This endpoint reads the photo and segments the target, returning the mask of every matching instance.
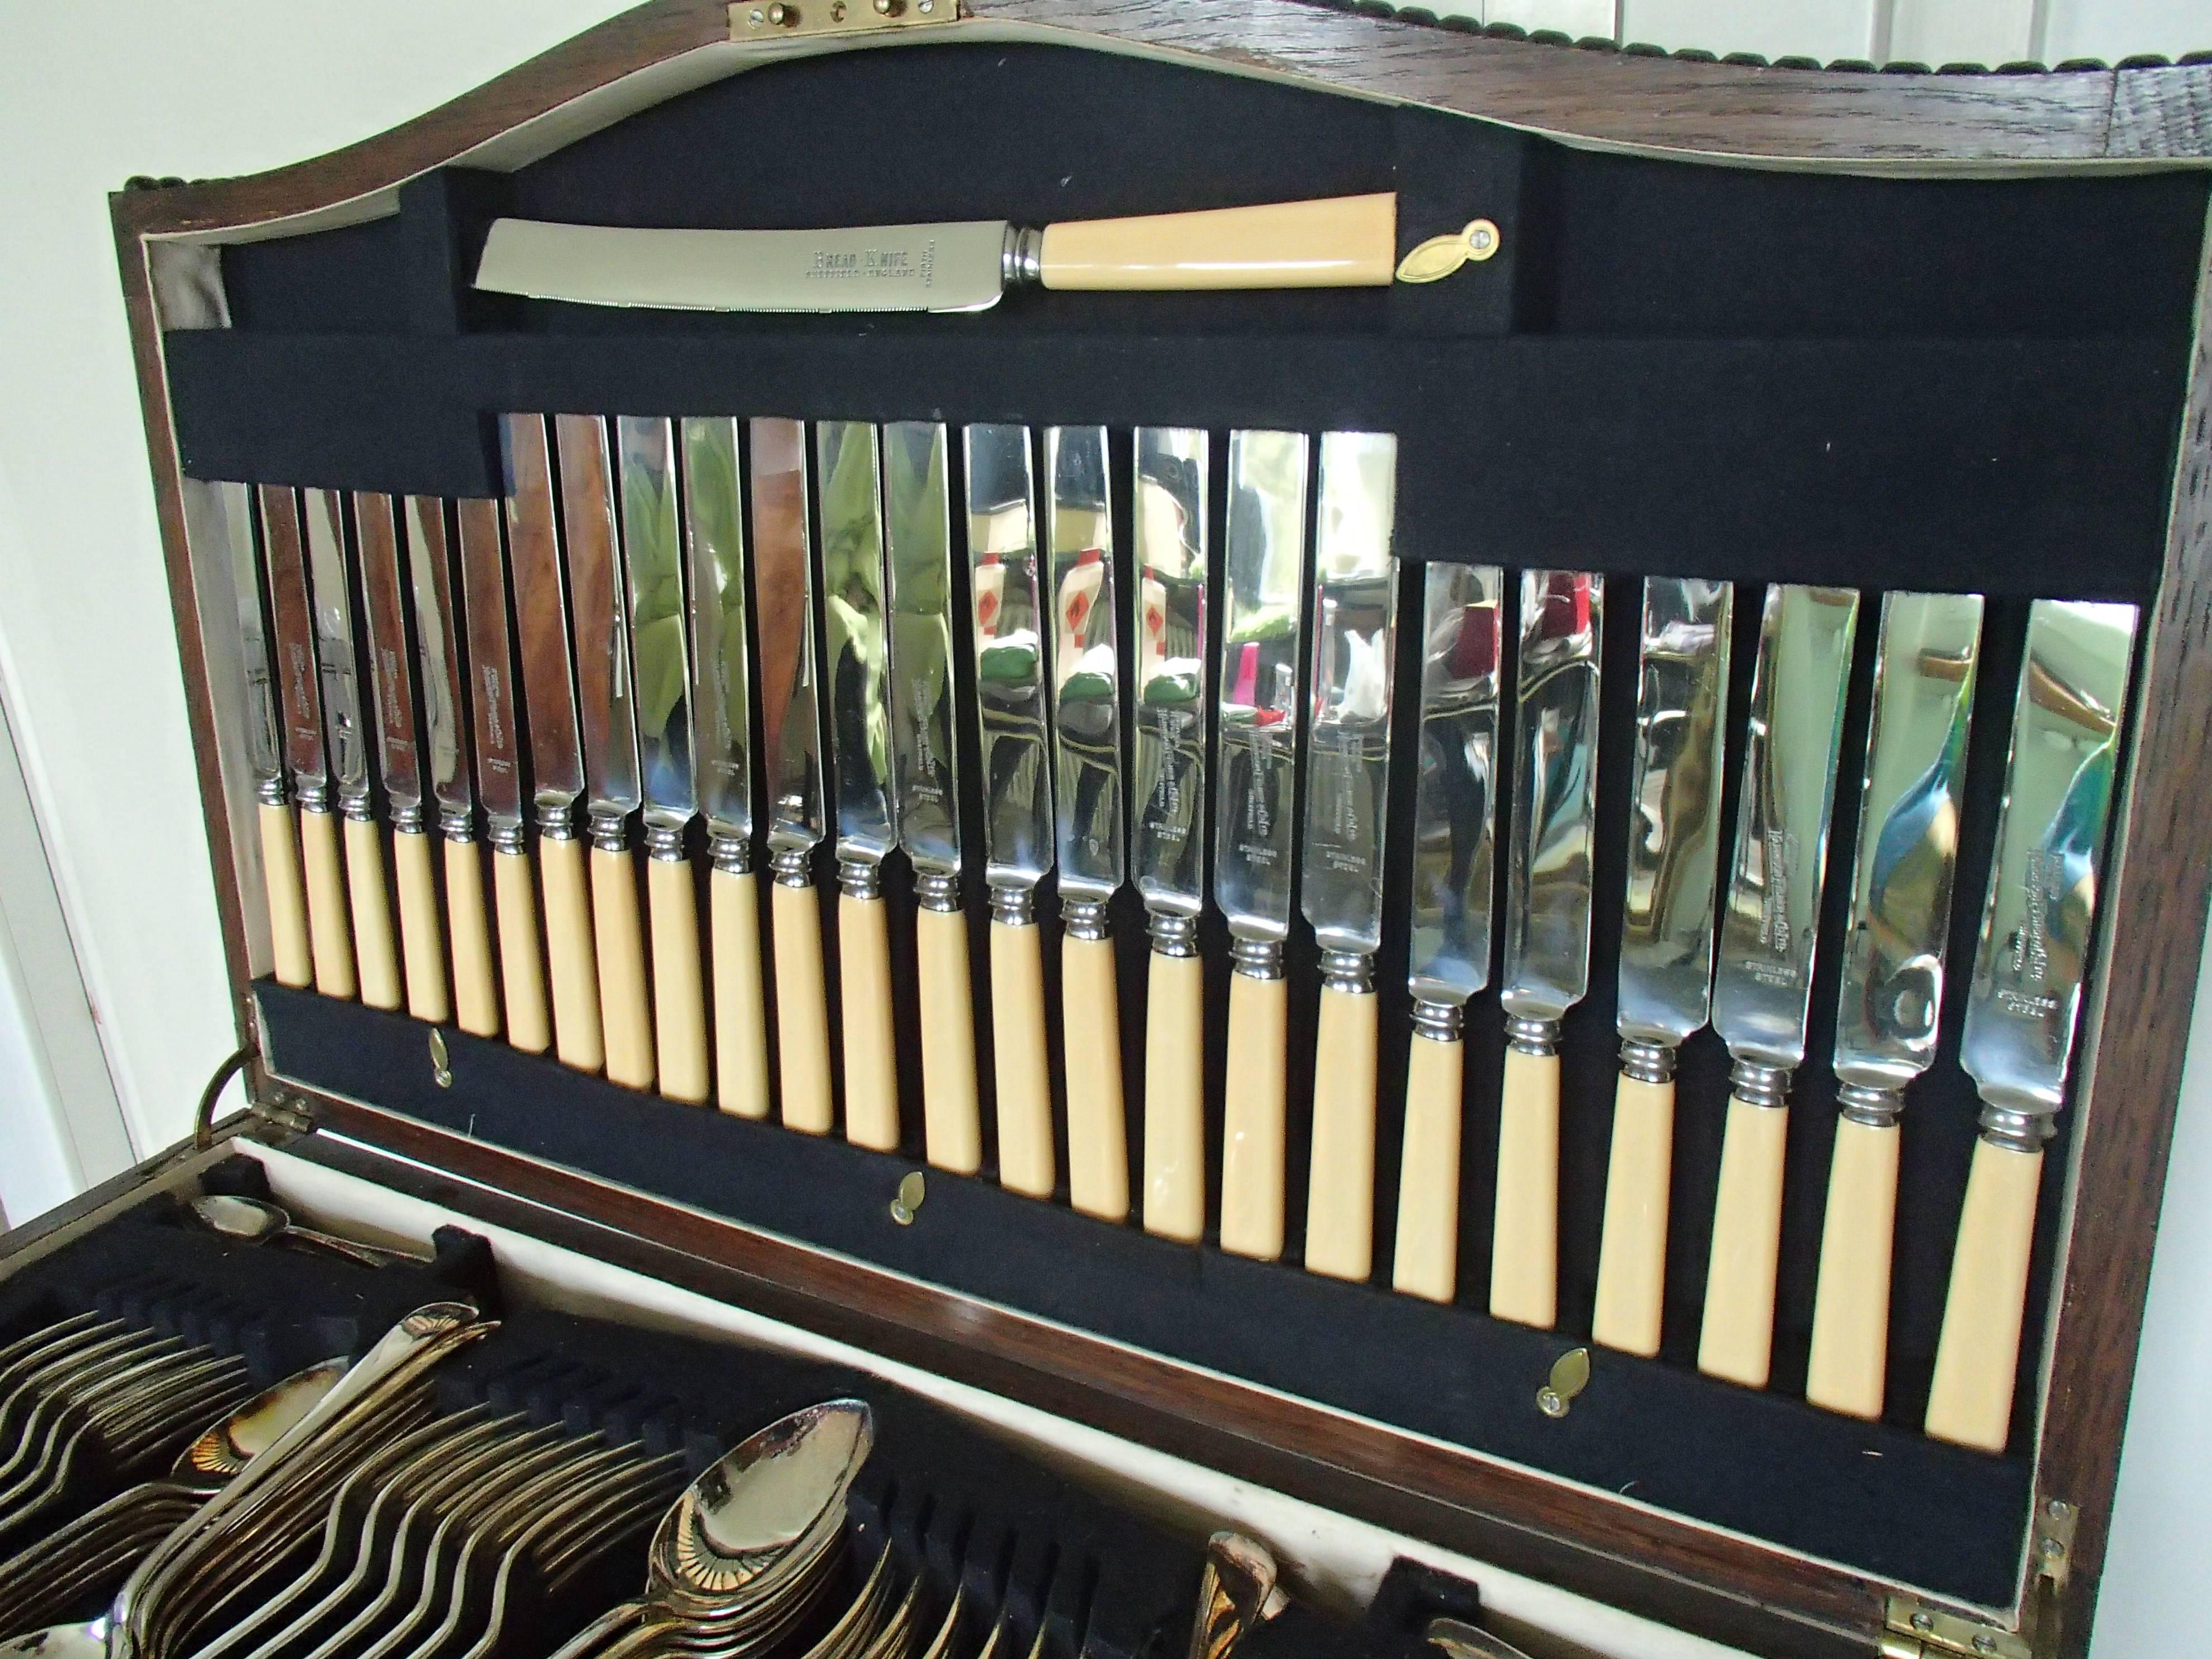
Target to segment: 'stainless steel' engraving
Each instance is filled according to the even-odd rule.
[[[1115,581],[1106,429],[1102,427],[1049,428],[1045,435],[1047,539],[1054,623],[1053,699],[1058,885],[1070,924],[1083,937],[1103,937],[1103,904],[1121,885],[1124,876],[1122,778]]]
[[[559,840],[574,836],[571,808],[585,787],[574,678],[572,672],[565,574],[557,541],[548,435],[544,417],[532,415],[510,415],[502,422],[510,492],[505,501],[522,683],[528,708],[534,803],[541,833]]]
[[[690,708],[694,723],[695,781],[718,865],[740,874],[749,868],[755,817],[750,764],[750,665],[746,630],[746,556],[737,422],[727,417],[692,417],[681,422],[686,512],[682,516],[692,649]]]
[[[769,841],[779,880],[807,885],[807,860],[824,834],[824,792],[812,622],[811,552],[807,511],[808,456],[804,424],[797,420],[759,417],[750,423],[753,483],[753,557],[759,618],[760,678],[766,769],[769,781]]]
[[[622,416],[616,423],[620,516],[634,675],[634,708],[648,854],[665,860],[682,858],[682,834],[696,810],[691,691],[674,426],[666,417]]]
[[[1415,1028],[1443,1041],[1458,1039],[1461,1006],[1487,983],[1490,975],[1504,571],[1497,567],[1439,563],[1429,567],[1425,581],[1419,730],[1413,864],[1409,988],[1415,1000]]]
[[[1152,931],[1158,947],[1179,954],[1185,940],[1177,924],[1197,917],[1205,900],[1204,822],[1206,748],[1205,663],[1207,640],[1206,589],[1208,577],[1207,435],[1198,429],[1139,428],[1135,434],[1133,628],[1135,652],[1131,849],[1135,882],[1152,916]]]
[[[884,425],[882,434],[890,659],[890,716],[901,842],[917,873],[917,895],[933,908],[956,909],[962,857],[953,721],[955,694],[951,653],[951,582],[947,432],[942,423],[902,422]]]
[[[825,676],[836,793],[836,848],[844,886],[857,897],[874,891],[876,866],[898,843],[890,712],[890,643],[886,626],[884,533],[877,428],[867,422],[823,422],[816,428],[821,540],[820,586],[825,635]]]
[[[986,873],[995,911],[1007,922],[1025,922],[1031,893],[1052,864],[1053,792],[1048,748],[1045,646],[1038,592],[1037,552],[1028,428],[1008,425],[975,425],[965,431],[977,686],[975,704],[985,787]]]
[[[350,819],[365,820],[371,817],[370,782],[366,736],[362,726],[342,498],[337,492],[319,489],[302,492],[301,503],[311,585],[315,646],[332,775],[341,811]]]

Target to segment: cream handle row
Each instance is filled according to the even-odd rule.
[[[1375,994],[1346,991],[1330,986],[1321,990],[1316,1051],[1325,1061],[1316,1066],[1313,1097],[1305,1263],[1310,1271],[1351,1280],[1366,1280],[1372,1269],[1377,1011]]]
[[[1266,979],[1237,972],[1231,975],[1228,1015],[1227,1075],[1236,1080],[1225,1100],[1220,1239],[1224,1249],[1261,1261],[1279,1260],[1285,1243],[1285,1129],[1288,981],[1279,975]]]
[[[847,1138],[854,1144],[878,1151],[896,1151],[899,1144],[898,1093],[886,904],[881,898],[859,898],[848,892],[840,897],[839,921]]]
[[[687,859],[647,858],[647,869],[653,975],[653,1006],[659,1092],[665,1097],[686,1103],[704,1103],[709,1087],[704,991],[693,866]]]
[[[1698,1355],[1701,1371],[1751,1387],[1764,1388],[1769,1378],[1789,1111],[1787,1105],[1758,1105],[1736,1094],[1729,1100]]]
[[[1063,1029],[1069,1142],[1069,1178],[1073,1208],[1099,1218],[1117,1223],[1127,1219],[1130,1201],[1126,1121],[1124,1115],[1115,951],[1109,938],[1085,939],[1069,933],[1062,942]]]
[[[1548,1329],[1557,1322],[1557,1233],[1560,1061],[1557,1053],[1536,1054],[1517,1046],[1508,1046],[1504,1065],[1489,1311],[1492,1316]]]
[[[922,1051],[925,1142],[927,1159],[933,1166],[959,1174],[975,1174],[981,1167],[981,1145],[968,944],[968,920],[962,911],[921,908],[915,919],[917,970]]]
[[[1056,1185],[1057,1168],[1053,1132],[1041,949],[1041,930],[1035,923],[1016,924],[993,919],[990,933],[990,962],[1000,1184],[1030,1196],[1050,1197]]]
[[[412,1018],[430,1024],[445,1024],[452,1016],[430,835],[419,829],[394,830],[393,854],[408,1012]]]
[[[1045,228],[1039,252],[1039,276],[1045,288],[1061,290],[1222,289],[1389,286],[1397,261],[1395,196],[1379,194],[1117,219],[1062,222]]]
[[[2003,1450],[2008,1437],[2043,1158],[2041,1149],[2021,1150],[1982,1139],[1976,1143],[1955,1249],[1924,1428],[1929,1436],[1993,1453]]]
[[[1674,1082],[1643,1080],[1623,1073],[1617,1081],[1593,1328],[1593,1339],[1606,1346],[1649,1358],[1659,1352],[1663,1317],[1665,1270],[1670,1202],[1674,1108]]]
[[[1203,963],[1196,955],[1172,955],[1157,949],[1149,952],[1142,1220],[1147,1232],[1187,1243],[1200,1240],[1204,1231],[1205,1170]]]

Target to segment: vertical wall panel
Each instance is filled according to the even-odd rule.
[[[1723,55],[1735,51],[1770,57],[1804,56],[1824,63],[1841,58],[1863,59],[1873,56],[1877,0],[1795,0],[1795,3],[1778,6],[1770,0],[1622,0],[1621,39],[1626,42],[1655,45],[1673,51],[1692,47]]]
[[[1618,39],[1620,24],[1618,0],[1488,0],[1482,11],[1486,22],[1513,24],[1528,31],[1558,30],[1577,40],[1588,38]]]
[[[1889,61],[1921,62],[1934,67],[1957,61],[1992,65],[2031,58],[2035,54],[2036,0],[1892,0],[1887,58]]]
[[[2052,64],[2075,58],[2097,58],[2112,64],[2135,54],[2156,53],[2173,58],[2197,51],[2212,51],[2212,4],[2204,0],[2045,0],[2044,38],[2038,55]]]

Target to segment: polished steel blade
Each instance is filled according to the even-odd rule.
[[[1619,969],[1618,1032],[1625,1042],[1670,1049],[1705,1024],[1710,1014],[1733,601],[1731,583],[1653,576],[1644,580],[1635,750],[1630,785],[1626,886]]]
[[[362,564],[380,775],[395,828],[418,828],[423,799],[422,770],[417,744],[411,652],[408,636],[398,525],[392,497],[362,491],[354,496],[355,517]]]
[[[1774,584],[1766,592],[1751,696],[1751,710],[1730,884],[1723,915],[1711,1022],[1737,1061],[1786,1072],[1802,1062],[1842,719],[1859,598],[1850,589]]]
[[[919,877],[926,880],[958,878],[962,860],[953,708],[955,689],[951,663],[951,582],[947,430],[942,423],[902,422],[883,428],[890,623],[891,636],[891,724],[901,842]]]
[[[536,415],[511,415],[503,422],[509,483],[506,505],[515,617],[532,760],[533,797],[542,822],[566,828],[568,810],[584,790],[584,773],[569,632],[565,576],[558,547],[550,451],[544,418]]]
[[[1491,969],[1504,572],[1497,567],[1438,563],[1428,567],[1425,585],[1419,736],[1413,842],[1409,988],[1419,1003],[1458,1007],[1487,984]]]
[[[1234,939],[1245,947],[1260,947],[1270,969],[1288,933],[1295,872],[1296,757],[1304,650],[1303,609],[1307,585],[1305,558],[1310,445],[1304,434],[1242,429],[1231,434],[1224,565],[1224,613],[1219,630],[1214,842],[1216,899]]]
[[[1054,623],[1053,676],[1058,883],[1065,901],[1101,905],[1121,885],[1125,874],[1117,608],[1107,435],[1103,427],[1049,428],[1045,434],[1047,545]]]
[[[692,417],[683,421],[685,586],[690,603],[692,685],[690,698],[699,799],[720,859],[750,841],[756,821],[750,770],[750,654],[747,635],[748,589],[738,422],[729,417]]]
[[[804,424],[795,419],[757,418],[750,422],[753,490],[753,556],[758,618],[763,743],[770,794],[769,837],[774,852],[803,869],[805,856],[823,837],[824,793],[811,601],[811,564],[807,512],[808,462]]]
[[[1392,551],[1397,440],[1390,434],[1332,432],[1322,437],[1315,570],[1315,650],[1303,868],[1303,907],[1323,952],[1370,955],[1379,946],[1387,814],[1397,570]]]
[[[1187,922],[1196,919],[1205,902],[1206,587],[1210,559],[1210,521],[1207,510],[1208,438],[1204,430],[1140,427],[1135,434],[1136,477],[1133,532],[1136,569],[1132,860],[1135,881],[1148,908],[1159,917]]]
[[[690,694],[692,683],[687,636],[678,474],[673,422],[665,417],[622,416],[616,422],[622,538],[635,681],[635,730],[646,831],[665,842],[680,836],[696,810]]]
[[[821,526],[821,586],[826,669],[823,677],[835,763],[838,858],[860,887],[872,885],[866,875],[898,843],[889,707],[890,645],[886,625],[881,473],[876,427],[867,422],[824,422],[816,427]]]
[[[1849,1090],[1890,1096],[1928,1067],[1934,1058],[1951,919],[1962,786],[1975,682],[1983,602],[1978,595],[1893,593],[1884,597],[1838,1007],[1833,1070],[1847,1090],[1845,1106],[1877,1104],[1851,1098]]]
[[[976,715],[984,778],[987,879],[1012,914],[1023,914],[1023,901],[1052,865],[1053,818],[1042,623],[1037,583],[1037,554],[1029,428],[1012,425],[975,425],[964,433],[976,653]]]
[[[407,540],[408,574],[413,608],[423,718],[422,738],[432,793],[440,806],[441,819],[461,830],[472,826],[474,799],[468,765],[465,671],[453,586],[452,547],[445,503],[438,497],[405,497],[399,514]]]
[[[808,230],[643,229],[498,219],[491,226],[474,281],[477,289],[574,302],[633,307],[773,312],[957,312],[988,308],[1000,297],[1008,226],[1002,221]]]
[[[360,698],[358,659],[353,619],[353,593],[346,556],[343,499],[336,490],[311,489],[301,492],[301,501],[309,571],[316,648],[333,782],[340,805],[351,817],[366,817],[371,808],[368,745]]]
[[[641,805],[637,732],[633,700],[626,585],[623,576],[607,422],[598,416],[559,415],[554,417],[575,656],[575,673],[590,814],[597,837],[616,840],[623,820]]]
[[[282,712],[284,752],[301,803],[327,810],[329,778],[312,604],[309,598],[297,491],[288,488],[262,485],[258,491],[264,545],[266,550],[271,616],[276,643],[275,665]]]
[[[243,675],[246,757],[259,796],[275,804],[283,799],[282,744],[276,684],[272,673],[264,583],[258,546],[256,509],[250,487],[232,483],[204,486],[218,500],[239,625]]]
[[[2014,712],[2006,788],[1969,996],[1961,1058],[1986,1103],[1984,1127],[2036,1145],[2063,1104],[2094,921],[2137,619],[2133,605],[2038,600],[2033,606]]]
[[[501,503],[491,499],[461,499],[457,512],[476,773],[491,842],[519,849],[522,830],[521,776],[515,701],[514,642],[510,629]]]

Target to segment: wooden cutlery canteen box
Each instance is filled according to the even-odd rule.
[[[1533,1579],[1760,1655],[2081,1654],[2088,1644],[2207,898],[2197,762],[2212,687],[2212,361],[2202,356],[2209,65],[1900,76],[1597,52],[1285,0],[653,0],[385,137],[259,177],[126,188],[112,204],[254,1117],[247,1136]]]

